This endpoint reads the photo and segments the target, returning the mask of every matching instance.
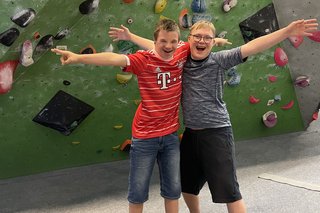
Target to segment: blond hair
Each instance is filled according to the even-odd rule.
[[[213,36],[215,36],[215,32],[216,32],[214,25],[210,22],[205,20],[201,20],[192,25],[190,29],[190,31],[191,35],[193,31],[196,30],[206,28],[211,29],[212,33],[213,31]]]
[[[180,31],[179,27],[176,23],[176,22],[170,19],[162,19],[157,23],[156,28],[154,32],[154,40],[157,40],[159,33],[162,30],[169,32],[177,32],[180,38]]]

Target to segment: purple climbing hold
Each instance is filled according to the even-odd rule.
[[[49,50],[53,45],[53,35],[49,35],[51,34],[47,35],[41,38],[41,39],[38,43],[35,49],[36,53],[43,52]]]
[[[19,30],[15,28],[11,28],[9,29],[4,32],[0,34],[0,43],[1,43],[6,46],[11,46],[18,37],[20,34]]]
[[[310,85],[310,78],[308,76],[302,75],[303,76],[298,76],[295,81],[294,83],[295,85],[303,88],[304,87],[306,87]]]
[[[14,23],[21,27],[25,27],[35,18],[36,12],[32,8],[28,8],[20,11],[16,14],[10,18]]]
[[[273,111],[269,111],[267,112],[262,116],[262,120],[264,124],[266,127],[270,128],[274,127],[277,123],[277,114]]]
[[[205,0],[193,0],[191,4],[191,8],[194,13],[204,13],[206,10],[206,4]]]
[[[86,14],[90,14],[92,12],[97,8],[99,4],[99,0],[87,0],[83,2],[82,2],[79,7],[79,9],[80,13],[86,15]]]

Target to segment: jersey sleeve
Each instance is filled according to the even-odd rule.
[[[127,59],[127,66],[121,69],[125,72],[129,72],[134,74],[139,75],[139,74],[144,68],[146,64],[147,59],[145,55],[144,54],[145,51],[137,51],[136,53],[132,54],[126,55]]]

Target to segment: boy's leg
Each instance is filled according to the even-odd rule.
[[[162,138],[159,142],[159,151],[157,159],[158,164],[159,168],[160,178],[161,191],[161,195],[165,200],[165,208],[167,213],[178,213],[178,199],[180,198],[181,194],[180,172],[179,168],[180,164],[180,155],[179,142],[177,133],[173,133],[168,135],[161,137]]]
[[[138,212],[142,212],[143,207],[143,203],[148,200],[149,185],[151,177],[158,151],[159,145],[158,146],[159,138],[144,139],[140,139],[132,138],[132,142],[130,150],[130,162],[129,183],[128,194],[129,208],[129,212],[132,213]]]
[[[228,213],[246,213],[246,209],[243,199],[230,203],[227,203]]]
[[[143,211],[143,204],[137,204],[129,203],[129,213],[142,213]]]
[[[183,134],[183,137],[180,146],[180,154],[181,158],[180,165],[181,177],[182,193],[186,204],[190,212],[191,213],[200,213],[200,208],[199,199],[198,195],[205,182],[204,174],[201,168],[197,151],[198,149],[199,141],[197,140],[199,131],[197,130],[192,130],[187,127]]]
[[[183,195],[184,200],[188,208],[190,213],[200,213],[200,204],[198,195],[195,195],[187,193],[182,193]]]

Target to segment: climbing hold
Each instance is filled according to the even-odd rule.
[[[87,0],[83,2],[82,2],[79,7],[79,10],[81,14],[85,14],[83,15],[89,14],[95,10],[99,5],[99,0]]]
[[[105,48],[105,52],[113,52],[114,48],[112,44],[109,45],[109,46]]]
[[[287,110],[293,107],[294,103],[294,102],[292,99],[290,102],[280,108],[286,110]]]
[[[278,94],[274,96],[274,100],[277,101],[281,101],[281,96],[282,95]]]
[[[194,13],[204,13],[206,10],[206,4],[205,0],[193,0],[191,3],[191,8]]]
[[[129,139],[127,139],[121,144],[120,149],[122,151],[129,151],[132,143],[133,142]]]
[[[20,34],[19,30],[15,28],[11,28],[7,30],[6,31],[1,33],[0,36],[0,43],[1,43],[6,46],[11,46],[18,37]]]
[[[268,99],[267,106],[270,106],[274,104],[275,100],[274,99],[270,99],[269,101]]]
[[[191,21],[190,21],[188,13],[188,9],[184,8],[186,9],[184,9],[180,12],[179,19],[179,25],[181,29],[189,29],[187,28],[191,27]]]
[[[81,143],[78,141],[73,141],[72,144],[75,145],[79,145]]]
[[[229,12],[232,8],[236,6],[237,2],[237,0],[223,0],[223,2],[222,7],[224,12]]]
[[[216,36],[219,38],[225,38],[227,33],[227,31],[223,31],[221,32]]]
[[[53,44],[53,35],[47,35],[43,37],[42,37],[36,46],[35,50],[37,53],[46,51],[52,48]]]
[[[10,91],[12,87],[13,79],[13,75],[15,71],[19,61],[17,60],[15,61],[11,60],[13,61],[8,61],[0,63],[0,94],[4,94]]]
[[[320,42],[320,31],[315,31],[317,32],[312,32],[312,36],[308,36],[308,38],[316,42]]]
[[[32,42],[29,40],[27,40],[23,43],[22,48],[22,49],[20,57],[20,62],[23,66],[27,67],[34,63],[34,61],[32,57],[33,53],[33,49]]]
[[[277,114],[273,111],[269,111],[267,112],[262,116],[262,120],[264,124],[266,127],[270,128],[274,127],[277,123]]]
[[[227,75],[231,77],[227,80],[228,85],[231,86],[237,86],[240,82],[241,78],[241,74],[238,73],[236,69],[236,67],[234,67],[230,68],[227,72]]]
[[[212,21],[212,16],[208,14],[193,14],[192,19],[192,24],[194,24],[199,21],[202,20],[204,20],[210,22]]]
[[[298,48],[300,46],[304,39],[302,36],[291,36],[288,38],[291,44],[296,48]]]
[[[281,67],[286,65],[288,63],[288,59],[287,55],[282,48],[278,47],[275,50],[274,54],[274,58],[275,62],[278,66],[282,66]]]
[[[114,151],[119,150],[120,149],[120,145],[115,145],[117,146],[113,146],[112,149]]]
[[[119,129],[123,128],[123,125],[121,124],[116,124],[118,125],[114,125],[113,128],[115,129]]]
[[[277,77],[276,76],[270,75],[268,78],[269,81],[272,82],[276,82],[277,81]]]
[[[96,51],[94,47],[90,44],[91,45],[89,45],[86,47],[80,50],[80,54],[91,54],[96,53]]]
[[[20,11],[16,14],[10,18],[14,23],[21,27],[26,27],[35,17],[36,13],[32,8],[28,8]]]
[[[295,81],[294,84],[297,86],[302,87],[306,87],[310,85],[310,78],[308,76],[302,75],[303,76],[298,76]]]
[[[255,104],[260,102],[260,99],[257,98],[251,95],[249,98],[249,102],[252,104]]]
[[[64,80],[63,83],[64,85],[68,86],[72,83],[70,81],[66,80]]]
[[[134,0],[123,0],[123,2],[128,4],[134,2]]]
[[[139,99],[135,99],[137,100],[134,100],[135,105],[139,105],[141,102],[141,100]]]
[[[55,40],[61,40],[62,39],[70,33],[70,30],[67,28],[66,28],[62,30],[57,33],[54,37]]]
[[[125,84],[128,83],[129,79],[130,81],[132,77],[132,74],[117,74],[116,77],[117,81],[121,84]]]
[[[132,24],[133,23],[133,19],[132,18],[128,18],[127,21],[128,24]]]
[[[36,40],[40,38],[41,37],[39,32],[35,32],[33,36],[33,39]]]
[[[165,8],[167,4],[167,0],[157,0],[155,6],[155,13],[161,13]]]

